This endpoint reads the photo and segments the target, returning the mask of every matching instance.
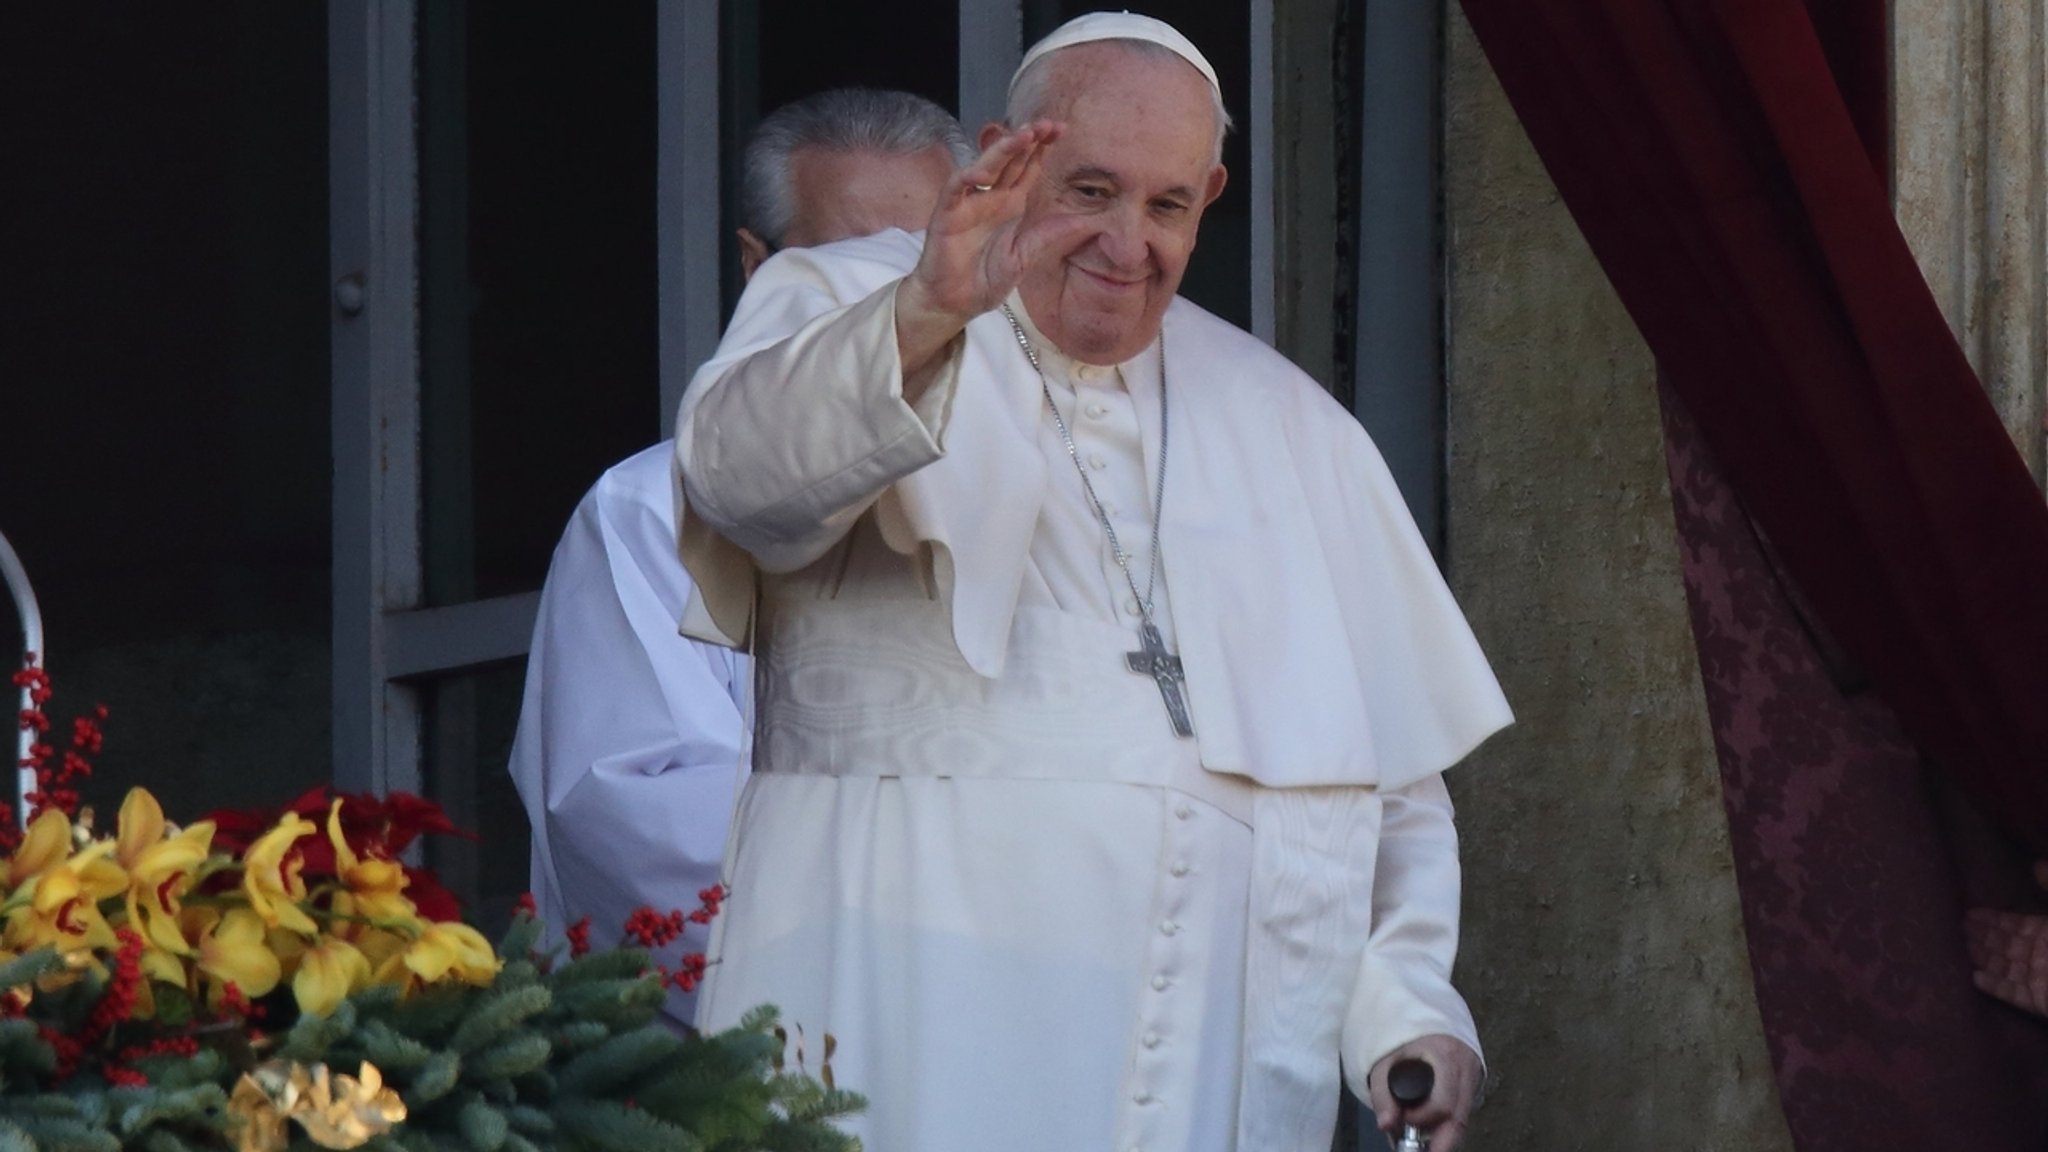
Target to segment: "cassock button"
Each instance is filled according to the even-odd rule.
[[[1090,455],[1088,462],[1090,467],[1096,470],[1101,470],[1106,468],[1107,464],[1106,460],[1100,453]]]
[[[1165,975],[1155,975],[1151,982],[1153,988],[1157,991],[1165,991],[1170,985],[1170,981]]]
[[[1171,874],[1175,877],[1184,877],[1189,873],[1190,868],[1186,861],[1182,860],[1176,862],[1170,867]]]
[[[1159,926],[1160,934],[1171,937],[1179,931],[1179,925],[1173,921],[1169,920],[1164,920]]]
[[[1134,617],[1141,615],[1141,606],[1139,601],[1134,597],[1127,597],[1124,606],[1126,613]]]
[[[1145,1105],[1151,1103],[1154,1099],[1151,1093],[1145,1090],[1141,1089],[1133,1093],[1133,1102],[1139,1105]]]
[[[1085,408],[1086,413],[1089,417],[1099,419],[1106,415],[1108,411],[1107,406],[1100,403],[1091,403]]]
[[[1177,819],[1185,821],[1191,818],[1194,813],[1191,807],[1185,803],[1180,803],[1173,812]]]
[[[1161,1036],[1155,1031],[1147,1031],[1143,1036],[1141,1041],[1144,1047],[1148,1049],[1156,1049],[1162,1041]]]

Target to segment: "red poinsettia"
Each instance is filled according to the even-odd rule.
[[[457,829],[437,803],[404,791],[381,796],[359,793],[341,794],[340,824],[345,841],[360,858],[396,860],[423,834],[451,835],[474,840],[474,834]],[[323,826],[336,795],[328,785],[319,785],[284,806],[218,810],[204,818],[215,822],[214,846],[239,854],[289,812]],[[435,921],[460,921],[460,902],[430,871],[407,866],[405,892],[423,918]],[[334,847],[324,836],[307,836],[293,845],[303,862],[301,874],[308,880],[335,877],[337,868]]]

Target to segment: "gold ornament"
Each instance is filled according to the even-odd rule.
[[[368,1061],[361,1064],[358,1077],[331,1074],[324,1064],[306,1065],[273,1059],[241,1077],[229,1101],[238,1152],[282,1152],[290,1144],[286,1121],[296,1121],[315,1145],[331,1149],[353,1149],[386,1132],[406,1117],[406,1108],[396,1092],[384,1086],[380,1071]]]
[[[293,1115],[314,1142],[324,1148],[349,1150],[360,1146],[406,1119],[406,1108],[396,1092],[383,1085],[380,1071],[371,1063],[363,1061],[357,1079],[342,1075],[330,1076],[324,1065],[314,1066],[312,1085]]]

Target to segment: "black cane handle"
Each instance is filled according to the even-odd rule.
[[[1434,1088],[1434,1070],[1430,1064],[1420,1059],[1409,1058],[1398,1061],[1391,1066],[1388,1073],[1388,1089],[1396,1103],[1405,1108],[1417,1106],[1428,1100]]]

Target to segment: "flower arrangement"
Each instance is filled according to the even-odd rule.
[[[820,1080],[783,1066],[784,1035],[767,1008],[717,1037],[680,1036],[655,1021],[668,984],[694,989],[707,960],[689,955],[672,971],[653,962],[648,952],[717,914],[724,890],[706,889],[694,911],[639,909],[624,927],[641,949],[590,952],[587,920],[568,929],[568,955],[543,954],[529,901],[496,947],[460,919],[456,902],[428,871],[407,866],[400,857],[423,834],[458,834],[437,806],[414,796],[333,795],[319,788],[274,811],[225,811],[180,827],[144,788],[126,796],[107,835],[78,795],[104,739],[105,708],[73,722],[61,752],[51,740],[49,679],[31,656],[14,679],[29,698],[19,722],[34,738],[23,765],[36,773],[20,832],[4,803],[0,810],[0,1152],[232,1149],[259,1152],[312,1147],[529,1152],[543,1149],[852,1152],[859,1144],[831,1125],[863,1102],[831,1084],[829,1036]]]

